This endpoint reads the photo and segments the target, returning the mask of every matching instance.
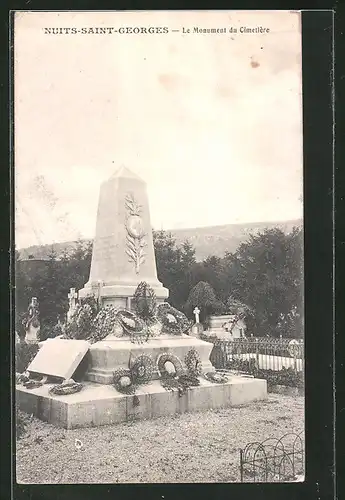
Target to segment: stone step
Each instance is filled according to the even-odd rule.
[[[136,393],[137,399],[130,395],[121,394],[112,386],[87,382],[80,392],[63,396],[54,396],[49,393],[50,383],[34,389],[27,389],[22,386],[16,386],[16,400],[21,410],[49,423],[68,429],[107,425],[136,420],[150,419],[188,412],[230,407],[248,403],[254,401],[267,399],[267,384],[266,380],[234,376],[230,376],[228,382],[221,384],[211,383],[201,377],[199,386],[189,388],[185,394],[180,396],[177,390],[169,391],[165,390],[158,381],[154,381],[138,389]]]

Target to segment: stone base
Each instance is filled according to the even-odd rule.
[[[105,285],[99,288],[95,284],[94,286],[88,284],[87,283],[83,289],[79,290],[78,295],[80,299],[92,295],[99,297],[103,306],[108,305],[112,305],[118,308],[122,308],[131,309],[131,300],[137,288],[138,284],[121,284]],[[152,287],[156,295],[157,303],[164,302],[167,298],[170,292],[160,284],[149,283]]]
[[[193,387],[187,390],[186,394],[180,397],[177,390],[167,391],[162,387],[159,381],[153,381],[137,390],[139,405],[134,405],[134,397],[120,394],[113,386],[101,385],[88,382],[79,393],[62,396],[51,396],[49,393],[50,383],[35,389],[27,389],[22,386],[16,386],[16,403],[21,410],[51,424],[68,429],[107,425],[136,420],[149,419],[188,412],[230,407],[265,399],[267,395],[267,385],[265,380],[232,376],[226,384],[217,384],[211,383],[202,378],[198,387]]]
[[[121,368],[128,368],[130,357],[133,361],[138,355],[150,355],[154,363],[156,363],[160,354],[165,353],[175,354],[183,363],[185,355],[192,347],[198,352],[201,361],[203,373],[215,370],[209,359],[213,344],[188,335],[177,336],[161,335],[158,337],[152,338],[142,344],[133,343],[128,339],[112,337],[110,336],[106,339],[90,346],[89,353],[90,367],[86,375],[87,380],[101,384],[112,384],[114,371]],[[156,372],[153,378],[158,378],[158,373]]]

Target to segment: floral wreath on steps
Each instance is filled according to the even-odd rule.
[[[226,375],[215,372],[208,372],[204,374],[205,379],[209,381],[209,382],[218,383],[224,383],[228,382],[228,378]]]
[[[133,362],[130,362],[130,370],[132,379],[135,384],[145,384],[152,380],[155,369],[155,365],[153,361],[151,356],[142,354],[138,356]]]
[[[134,384],[132,373],[130,369],[119,369],[114,371],[113,376],[113,384],[116,389],[120,392],[124,394],[135,394],[136,385]]]
[[[177,390],[179,397],[183,396],[191,386],[198,386],[200,383],[199,379],[191,373],[187,373],[178,357],[172,354],[164,353],[159,357],[158,362],[158,368],[160,376],[161,385],[167,390]],[[166,365],[169,361],[174,367],[174,373],[168,372]]]
[[[188,371],[190,374],[196,377],[200,375],[202,372],[202,366],[201,359],[198,353],[195,348],[191,348],[187,353],[184,360]]]
[[[179,377],[185,373],[181,360],[177,356],[168,353],[164,353],[159,356],[157,364],[159,374],[161,379]],[[168,361],[174,366],[175,372],[174,374],[170,373],[165,366]]]
[[[66,380],[60,384],[58,384],[52,387],[49,391],[49,393],[57,395],[66,395],[76,393],[82,390],[83,386],[83,384],[76,382],[72,379],[68,379],[70,380]]]

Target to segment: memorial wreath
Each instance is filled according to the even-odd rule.
[[[130,368],[132,379],[135,384],[145,384],[152,380],[155,369],[155,365],[150,355],[140,355],[130,364]]]
[[[83,387],[84,386],[80,383],[76,382],[72,379],[63,382],[52,387],[49,391],[49,393],[56,395],[66,395],[73,394],[79,392],[80,392]]]
[[[160,376],[161,385],[167,390],[172,390],[177,389],[180,397],[181,396],[186,393],[187,389],[192,386],[196,386],[200,384],[200,382],[197,377],[190,373],[186,373],[183,367],[182,363],[178,357],[172,354],[165,353],[160,356],[158,360],[158,369]]]
[[[190,375],[196,376],[200,375],[202,372],[202,365],[200,357],[196,349],[192,348],[187,352],[187,353],[185,357],[185,363],[188,371]]]
[[[211,382],[216,383],[224,383],[228,382],[228,377],[225,375],[215,372],[208,372],[204,374],[205,379]]]
[[[89,340],[93,343],[102,340],[112,333],[113,333],[116,325],[120,323],[117,317],[117,309],[112,305],[106,305],[100,309],[97,315],[93,321],[93,331],[91,336]]]
[[[120,309],[117,314],[117,318],[120,324],[123,329],[130,337],[132,342],[142,342],[148,339],[148,329],[144,321],[140,318],[134,313],[130,311],[125,309]]]
[[[169,304],[164,302],[158,305],[157,310],[157,317],[159,321],[162,325],[162,333],[172,333],[178,335],[180,335],[188,331],[190,327],[190,323],[188,319],[184,314],[173,307]]]
[[[114,371],[113,376],[113,383],[115,388],[120,392],[124,394],[134,394],[136,387],[133,380],[132,373],[130,369],[119,369]]]
[[[132,299],[132,304],[137,315],[142,321],[144,321],[148,328],[156,323],[156,296],[153,288],[149,286],[146,282],[140,282],[136,290]]]
[[[172,378],[181,376],[184,372],[183,366],[181,361],[177,356],[168,353],[164,353],[159,356],[157,364],[158,366],[158,371],[161,379],[168,378]]]

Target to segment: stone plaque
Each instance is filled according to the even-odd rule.
[[[65,379],[71,378],[74,372],[84,357],[88,350],[90,345],[88,341],[78,340],[54,339],[49,339],[48,341],[44,342],[36,356],[30,364],[27,371],[31,372],[58,377]]]

